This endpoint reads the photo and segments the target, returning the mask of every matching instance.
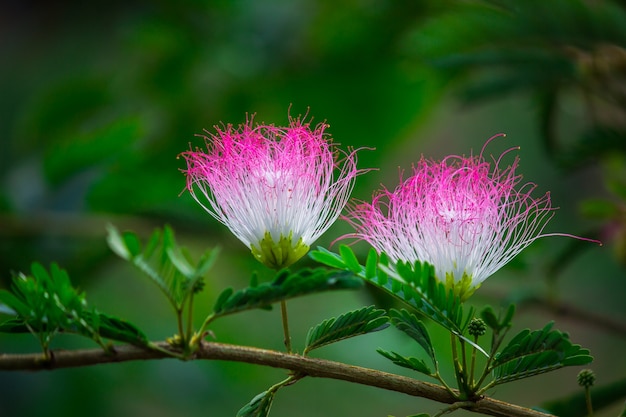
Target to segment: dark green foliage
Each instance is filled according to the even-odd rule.
[[[413,357],[405,357],[395,352],[388,352],[382,349],[377,349],[378,353],[392,361],[395,364],[402,367],[414,370],[432,377],[433,373],[426,363],[422,359],[418,359]]]
[[[145,335],[132,324],[120,319],[98,312],[94,309],[88,308],[84,293],[80,292],[72,286],[67,272],[52,264],[49,273],[41,264],[33,263],[30,276],[21,274],[14,277],[12,291],[0,290],[0,301],[12,311],[14,316],[0,323],[0,331],[10,333],[30,332],[38,338],[44,351],[47,352],[51,340],[54,335],[61,332],[73,333],[89,337],[108,350],[100,338],[105,338],[143,346],[147,345],[148,341]]]
[[[268,390],[270,391],[265,391],[254,397],[250,402],[240,409],[236,415],[236,417],[267,417],[269,413],[276,391],[272,390]]]
[[[553,323],[549,323],[541,330],[531,331],[527,329],[518,334],[496,355],[491,367],[494,378],[493,385],[512,381],[547,372],[566,366],[584,365],[590,363],[593,359],[589,354],[588,350],[571,343],[567,334],[556,330],[552,330]]]
[[[406,45],[408,50],[419,51],[422,57],[453,76],[473,71],[473,77],[466,81],[466,98],[478,98],[523,89],[538,89],[581,81],[585,75],[575,52],[592,51],[595,46],[605,44],[623,45],[626,41],[626,14],[623,9],[609,2],[593,5],[581,0],[554,0],[547,3],[540,0],[530,0],[523,2],[506,0],[496,2],[492,1],[472,2],[460,4],[431,19],[427,25],[422,25]]]
[[[442,76],[459,80],[456,93],[464,100],[474,103],[481,100],[498,98],[511,93],[532,93],[538,101],[538,121],[545,148],[556,164],[567,170],[577,169],[586,164],[603,159],[608,155],[625,152],[625,131],[620,121],[624,116],[626,97],[621,87],[626,76],[623,65],[626,42],[626,10],[623,5],[612,1],[593,3],[582,0],[554,0],[547,2],[540,0],[504,0],[494,1],[459,2],[452,8],[442,8],[443,12],[432,17],[427,24],[419,26],[405,44],[408,53],[436,68]],[[615,117],[598,117],[598,115],[615,113]],[[572,103],[580,108],[572,114]],[[579,127],[572,133],[571,122]]]
[[[342,340],[356,336],[382,330],[389,326],[388,319],[384,310],[376,309],[372,306],[369,306],[343,314],[336,318],[327,319],[318,325],[310,329],[306,338],[306,346],[303,354],[305,355],[309,352],[320,347]]]
[[[246,288],[235,292],[230,288],[223,291],[218,297],[213,309],[215,316],[222,316],[245,310],[265,307],[273,303],[300,296],[331,290],[360,288],[362,281],[349,272],[330,271],[324,268],[315,269],[303,269],[293,273],[286,269],[278,272],[273,281]]]
[[[109,225],[107,240],[110,247],[116,254],[132,263],[149,277],[162,291],[176,310],[180,311],[189,299],[203,288],[203,278],[216,261],[218,249],[207,250],[195,264],[187,249],[177,245],[173,231],[169,226],[165,226],[163,230],[156,229],[143,249],[137,234],[130,232],[121,233],[114,227]]]

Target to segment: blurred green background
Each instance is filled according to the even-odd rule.
[[[203,142],[195,135],[221,122],[237,124],[254,112],[258,122],[286,124],[288,112],[313,116],[315,122],[328,121],[334,140],[344,146],[376,148],[359,153],[359,166],[380,168],[358,178],[353,197],[367,200],[381,184],[395,188],[399,174],[420,158],[479,152],[486,139],[501,131],[508,135],[488,146],[493,155],[520,144],[521,175],[539,185],[538,193],[551,191],[554,205],[561,208],[547,229],[601,239],[604,247],[561,238],[543,238],[485,283],[470,302],[478,306],[520,302],[516,327],[542,327],[549,319],[594,354],[597,384],[609,390],[607,405],[597,416],[617,416],[626,395],[626,310],[624,299],[626,276],[626,6],[619,2],[570,0],[348,0],[134,1],[53,2],[12,0],[0,4],[0,284],[7,288],[13,271],[29,271],[31,261],[58,262],[100,310],[132,321],[157,341],[175,333],[174,315],[156,287],[108,250],[104,239],[107,222],[148,236],[154,227],[171,224],[180,242],[198,252],[219,244],[223,252],[207,283],[197,317],[200,322],[222,288],[246,286],[253,269],[268,278],[271,273],[254,262],[246,248],[200,208],[184,190],[183,162],[176,155]],[[251,398],[282,378],[283,371],[239,364],[211,362],[180,363],[172,360],[36,373],[0,373],[0,416],[231,416]],[[340,382],[310,379],[279,392],[272,416],[401,416],[440,409],[437,403]],[[374,302],[377,295],[364,291],[313,296],[289,302],[295,346],[301,346],[308,327],[332,316]],[[219,341],[281,349],[279,312],[246,313],[225,319],[211,328]],[[375,353],[376,346],[408,354],[417,347],[390,328],[384,332],[347,341],[319,352],[323,357],[403,373]],[[532,407],[579,392],[575,377],[579,369],[570,369],[497,388],[494,397]],[[0,352],[37,351],[37,344],[31,336],[0,335]],[[350,229],[340,220],[317,242],[324,247]],[[58,347],[92,346],[68,335],[55,341]],[[444,354],[448,344],[444,336],[439,343]],[[363,254],[368,248],[361,244],[354,247]]]

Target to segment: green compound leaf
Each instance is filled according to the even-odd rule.
[[[271,390],[269,391],[265,391],[254,397],[250,402],[240,409],[236,415],[236,417],[267,417],[271,408],[276,392],[276,391]]]
[[[446,289],[445,284],[437,279],[434,274],[434,269],[430,264],[417,262],[413,264],[400,262],[391,267],[385,254],[381,254],[376,262],[376,252],[370,251],[366,263],[366,267],[354,265],[355,256],[350,248],[346,246],[341,246],[339,255],[320,247],[317,251],[312,251],[310,255],[312,259],[331,267],[348,270],[382,289],[403,303],[439,324],[478,350],[486,356],[489,356],[484,349],[463,335],[463,331],[473,316],[473,309],[464,315],[461,299],[450,290]],[[377,263],[377,270],[373,267]]]
[[[72,286],[68,273],[53,263],[48,271],[41,264],[34,263],[31,268],[31,277],[22,274],[14,277],[12,291],[0,290],[0,301],[14,311],[14,316],[0,323],[0,332],[13,333],[30,332],[37,337],[44,351],[48,350],[49,343],[54,335],[61,332],[77,334],[91,338],[105,349],[110,348],[101,339],[105,338],[145,346],[148,342],[147,338],[137,327],[123,320],[97,312],[87,306],[85,295]]]
[[[379,348],[377,351],[380,354],[390,360],[395,364],[399,366],[413,370],[424,374],[428,376],[433,376],[432,370],[427,365],[424,360],[411,357],[405,357],[395,352],[389,352]]]
[[[31,267],[31,277],[23,274],[16,275],[13,279],[11,292],[4,290],[0,290],[0,301],[14,311],[16,317],[11,318],[1,326],[2,331],[15,332],[20,332],[25,328],[39,339],[43,349],[47,351],[50,340],[57,333],[61,331],[93,335],[93,332],[82,316],[87,307],[84,295],[72,287],[66,272],[60,269],[56,264],[52,264],[50,274],[41,264],[35,263]]]
[[[225,290],[218,298],[213,309],[216,317],[230,314],[245,310],[265,307],[276,302],[310,294],[331,290],[360,288],[363,284],[361,280],[348,271],[330,271],[324,268],[303,269],[293,273],[286,269],[279,271],[272,282],[261,284],[234,292],[230,289]]]
[[[306,346],[302,355],[304,355],[313,350],[338,341],[357,336],[382,330],[389,326],[388,319],[384,310],[376,309],[372,306],[369,306],[343,314],[336,318],[327,319],[309,330],[306,339]]]
[[[553,323],[549,323],[541,330],[531,331],[527,329],[519,333],[496,355],[491,368],[494,378],[492,384],[495,385],[517,380],[558,369],[565,366],[572,366],[589,364],[593,359],[589,354],[588,350],[583,348],[579,345],[572,344],[567,334],[556,330],[552,330]]]
[[[201,290],[203,278],[213,265],[217,257],[218,249],[209,250],[202,254],[198,262],[194,262],[188,251],[176,243],[173,230],[169,226],[155,230],[143,250],[140,240],[135,233],[129,232],[120,233],[114,226],[108,225],[107,241],[113,252],[124,259],[129,261],[149,277],[162,291],[176,310],[180,311],[193,294]]]
[[[427,330],[424,324],[414,315],[403,309],[400,311],[393,309],[390,312],[391,321],[394,326],[405,333],[416,341],[425,351],[431,359],[433,363],[436,363],[435,353]]]

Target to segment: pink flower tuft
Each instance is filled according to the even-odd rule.
[[[279,268],[287,266],[305,254],[312,243],[336,220],[348,200],[357,173],[355,151],[347,153],[337,149],[324,132],[328,125],[321,123],[312,129],[310,124],[290,117],[288,127],[276,127],[272,125],[253,125],[252,118],[236,129],[230,124],[222,128],[216,127],[217,133],[205,136],[206,150],[189,151],[182,154],[187,163],[187,188],[196,201],[210,214],[225,225],[247,246],[260,261],[271,267]]]
[[[481,283],[534,241],[542,237],[558,235],[590,240],[557,233],[544,234],[543,230],[554,214],[549,192],[538,198],[531,197],[536,185],[530,182],[519,186],[523,176],[515,174],[519,160],[517,156],[511,165],[503,169],[499,166],[503,156],[516,148],[507,150],[492,164],[483,158],[484,147],[480,155],[467,157],[450,156],[439,162],[422,158],[413,169],[413,175],[404,181],[392,192],[385,189],[375,195],[371,204],[363,202],[350,206],[347,220],[355,227],[356,233],[349,235],[366,241],[379,252],[385,252],[393,262],[402,261],[413,262],[419,260],[434,265],[437,277],[465,300]],[[485,146],[495,138],[503,135],[497,135],[486,141]]]

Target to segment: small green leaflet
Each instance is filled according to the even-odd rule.
[[[416,341],[425,351],[431,359],[433,363],[436,363],[435,353],[427,330],[424,324],[414,315],[405,310],[398,311],[393,308],[390,312],[391,321],[394,326],[405,333]]]
[[[271,408],[276,392],[277,391],[271,390],[269,391],[265,391],[254,397],[250,402],[240,409],[236,415],[236,417],[267,417]]]
[[[425,362],[424,360],[411,357],[405,357],[395,352],[389,352],[379,348],[377,351],[380,354],[390,360],[395,364],[402,367],[414,370],[429,376],[432,376],[433,374],[431,370]]]
[[[309,330],[306,339],[306,346],[302,355],[304,355],[313,350],[338,341],[357,336],[382,330],[389,326],[389,320],[384,310],[376,309],[372,306],[369,306],[343,314],[336,318],[327,319]]]
[[[567,334],[556,330],[552,330],[553,323],[549,323],[543,329],[534,331],[524,330],[515,336],[496,356],[491,367],[494,378],[493,385],[500,384],[551,371],[566,366],[586,365],[594,359],[589,355],[589,350],[583,348],[579,345],[572,344]]]
[[[364,283],[350,272],[344,271],[330,271],[324,268],[304,269],[292,273],[288,270],[279,271],[272,282],[264,283],[234,292],[230,287],[224,290],[218,297],[213,309],[215,316],[222,316],[245,310],[265,307],[273,303],[296,297],[332,290],[360,288]]]

